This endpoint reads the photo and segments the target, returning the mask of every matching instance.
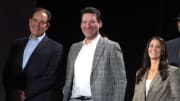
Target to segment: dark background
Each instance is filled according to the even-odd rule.
[[[143,1],[131,0],[122,1],[116,0],[117,1],[111,0],[66,0],[62,1],[56,0],[1,0],[0,7],[1,7],[0,12],[0,35],[1,33],[0,42],[1,47],[0,52],[0,72],[2,72],[3,67],[9,51],[10,43],[15,39],[22,36],[29,35],[28,22],[29,16],[33,8],[38,7],[44,7],[48,9],[52,12],[52,18],[51,25],[48,31],[47,30],[47,35],[57,41],[63,44],[64,48],[64,56],[63,61],[64,67],[61,67],[65,70],[66,58],[70,45],[75,42],[82,40],[83,36],[80,29],[80,10],[87,6],[93,6],[99,9],[102,12],[103,28],[99,31],[110,39],[119,42],[123,51],[127,77],[128,83],[126,93],[125,101],[131,101],[133,95],[135,75],[136,70],[138,69],[141,63],[144,50],[147,41],[150,37],[155,35],[163,37],[166,41],[180,36],[177,32],[175,18],[180,11],[179,0],[147,0]],[[0,74],[0,101],[4,101],[5,92],[3,88],[1,78],[2,77]],[[64,77],[65,76],[65,72],[61,75]]]

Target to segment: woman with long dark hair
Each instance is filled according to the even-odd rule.
[[[136,74],[136,81],[133,99],[133,101],[180,101],[180,73],[177,67],[169,65],[168,64],[168,58],[166,46],[164,39],[160,37],[154,36],[153,37],[149,39],[146,46],[143,59],[141,68],[139,68]]]

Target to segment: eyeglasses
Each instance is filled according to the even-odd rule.
[[[39,23],[41,25],[47,24],[47,21],[44,21],[40,20],[40,21],[37,19],[32,18],[31,21],[34,23]]]

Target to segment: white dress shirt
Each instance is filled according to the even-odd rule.
[[[95,52],[96,46],[100,37],[100,36],[99,34],[96,38],[89,43],[87,44],[86,45],[84,40],[83,45],[75,61],[74,68],[74,74],[73,87],[72,94],[71,98],[74,98],[80,96],[91,96],[90,79],[92,67],[94,54]]]
[[[152,80],[146,80],[146,97],[147,97],[149,90]]]

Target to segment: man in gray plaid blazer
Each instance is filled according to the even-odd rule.
[[[100,11],[93,7],[87,7],[81,10],[81,29],[85,37],[84,40],[79,42],[72,45],[69,51],[67,63],[66,80],[65,85],[63,90],[64,98],[63,96],[63,101],[124,101],[125,92],[127,83],[126,76],[125,68],[122,51],[119,44],[116,42],[110,40],[101,36],[99,32],[99,30],[102,26],[102,22],[100,16]]]

